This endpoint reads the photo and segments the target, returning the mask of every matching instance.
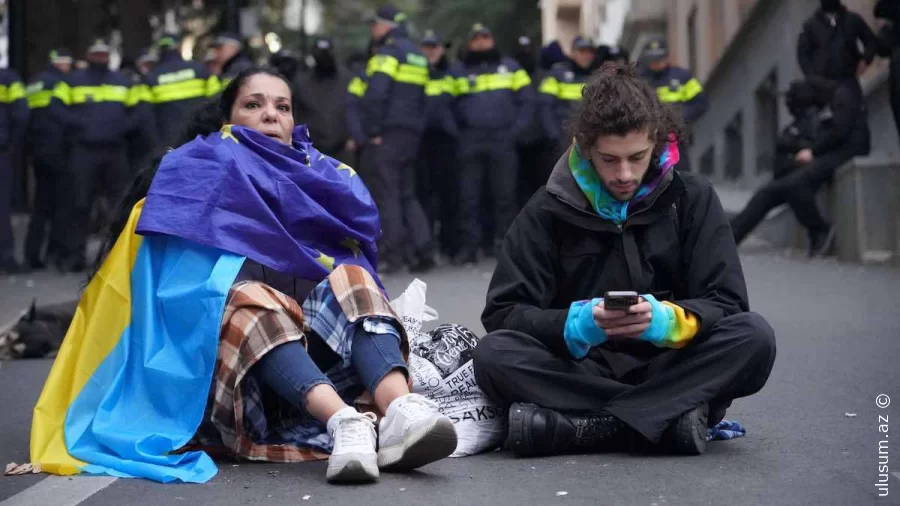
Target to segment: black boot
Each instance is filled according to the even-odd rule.
[[[662,444],[674,453],[684,455],[699,455],[704,453],[707,444],[708,430],[708,420],[709,408],[707,403],[684,413],[673,422],[662,438]]]
[[[567,415],[531,404],[516,404],[512,405],[509,410],[509,433],[506,445],[515,455],[521,457],[551,455],[575,452],[613,451],[627,448],[632,434],[626,424],[612,415],[605,413],[578,415]]]

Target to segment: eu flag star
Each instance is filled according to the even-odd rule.
[[[334,270],[335,264],[335,258],[329,256],[325,254],[320,251],[319,256],[316,260],[319,264],[326,268],[329,272]]]
[[[342,246],[346,247],[352,251],[354,258],[358,258],[361,252],[361,246],[359,241],[355,239],[349,237],[340,243]]]
[[[341,163],[337,168],[337,170],[344,170],[349,171],[350,175],[351,178],[357,175],[356,171],[351,167],[343,163]]]
[[[221,130],[222,134],[221,137],[224,141],[224,139],[232,139],[235,143],[239,143],[238,139],[233,135],[232,130],[233,125],[224,125]]]

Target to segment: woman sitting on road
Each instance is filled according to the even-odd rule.
[[[454,426],[430,401],[409,391],[406,358],[409,350],[404,330],[388,303],[376,273],[376,240],[380,230],[377,209],[364,185],[351,168],[319,153],[312,145],[304,126],[294,127],[289,84],[273,70],[253,68],[239,74],[215,101],[195,116],[181,146],[162,158],[156,169],[139,177],[127,194],[111,238],[101,252],[102,264],[89,283],[35,412],[31,459],[46,471],[62,474],[80,472],[151,478],[160,481],[205,482],[215,474],[215,466],[206,454],[185,449],[224,447],[233,456],[253,460],[293,462],[328,458],[327,479],[333,482],[376,480],[380,469],[410,470],[448,456],[457,447]],[[385,415],[376,428],[376,414],[356,410],[364,398]]]

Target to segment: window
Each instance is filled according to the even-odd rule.
[[[761,174],[767,172],[772,172],[779,132],[778,111],[779,113],[777,73],[773,70],[763,81],[757,89],[755,94],[756,102],[756,173]]]
[[[742,176],[744,171],[743,164],[743,151],[744,147],[743,136],[743,122],[742,113],[738,112],[729,124],[725,127],[725,146],[726,150],[724,159],[725,167],[725,177],[730,180],[737,180]]]
[[[696,4],[692,9],[688,17],[687,38],[688,36],[688,59],[689,69],[694,72],[697,72],[698,66],[698,61],[697,26],[697,21],[698,9]]]
[[[715,146],[710,146],[703,154],[700,161],[700,173],[705,176],[709,177],[714,175],[715,171]]]

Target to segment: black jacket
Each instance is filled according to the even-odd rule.
[[[53,107],[53,93],[57,86],[63,79],[65,75],[51,64],[28,85],[26,92],[30,114],[26,139],[32,151],[42,154],[52,153],[54,155],[60,154],[64,143],[65,131],[63,125],[63,119],[53,114],[59,109]]]
[[[707,96],[700,82],[690,70],[680,67],[671,66],[660,72],[654,72],[648,68],[642,73],[642,77],[656,90],[658,96],[661,101],[679,107],[685,121],[689,126],[697,121],[705,114],[709,107]]]
[[[396,27],[379,44],[376,54],[370,59],[366,69],[367,85],[365,93],[360,103],[364,129],[368,138],[381,136],[385,130],[396,129],[412,130],[420,133],[424,130],[426,105],[425,90],[428,80],[428,62],[416,45],[408,40],[405,27]]]
[[[539,98],[540,102],[539,115],[543,129],[554,142],[559,142],[564,136],[566,123],[574,113],[581,101],[583,89],[590,78],[593,68],[583,69],[570,60],[556,64],[541,82],[539,90]]]
[[[817,76],[835,80],[855,79],[859,62],[871,63],[879,46],[878,42],[874,34],[863,18],[851,11],[844,9],[836,13],[833,23],[829,14],[818,11],[804,23],[803,29],[799,36],[797,48],[797,59],[805,76]],[[863,47],[860,51],[859,42]]]
[[[149,100],[153,108],[153,112],[158,138],[169,146],[176,138],[190,115],[212,97],[220,91],[219,79],[211,74],[202,64],[194,61],[186,61],[176,50],[167,50],[160,56],[160,61],[146,77],[146,81],[149,88]]]
[[[870,149],[870,133],[868,123],[868,117],[865,106],[851,86],[845,85],[839,85],[828,107],[824,108],[819,115],[821,126],[816,134],[815,143],[811,148],[816,156],[853,146],[857,155],[867,154]]]
[[[309,129],[311,139],[323,153],[334,156],[341,150],[349,137],[345,119],[347,103],[346,95],[351,76],[340,67],[333,72],[324,72],[313,70],[306,72],[298,72],[292,85],[294,101],[294,119],[299,124],[306,124]]]
[[[452,66],[451,72],[456,81],[456,89],[457,97],[454,104],[454,112],[461,130],[492,133],[499,132],[504,136],[517,139],[534,120],[534,100],[530,76],[520,67],[516,61],[502,56],[496,50],[482,54],[468,53],[465,58]]]
[[[506,328],[533,336],[561,356],[571,358],[564,340],[564,325],[571,302],[603,296],[606,291],[627,290],[653,294],[658,300],[672,301],[697,316],[700,322],[699,339],[721,318],[748,310],[747,291],[732,232],[716,193],[709,182],[694,174],[670,172],[658,189],[636,205],[621,228],[597,215],[577,185],[567,165],[568,152],[557,164],[545,188],[539,190],[516,219],[504,240],[489,289],[482,321],[488,332]],[[591,351],[603,354],[613,368],[629,369],[628,362],[639,356],[655,355],[662,350],[642,340],[609,342]]]
[[[876,19],[881,19],[890,22],[891,26],[886,26],[878,33],[880,45],[879,56],[890,57],[893,48],[900,45],[900,38],[897,37],[898,30],[900,30],[900,1],[896,0],[878,0],[875,5],[874,10],[874,15]]]
[[[431,134],[440,134],[458,137],[459,132],[453,112],[454,90],[455,82],[449,72],[450,64],[445,54],[435,65],[431,65],[429,69],[429,80],[426,86],[426,125],[425,130]]]
[[[69,140],[85,144],[117,144],[125,142],[127,136],[139,126],[135,121],[136,116],[132,115],[135,106],[140,103],[138,91],[142,88],[123,73],[111,70],[101,65],[94,65],[82,70],[75,70],[62,79],[66,86],[53,94],[67,106],[63,114]]]

